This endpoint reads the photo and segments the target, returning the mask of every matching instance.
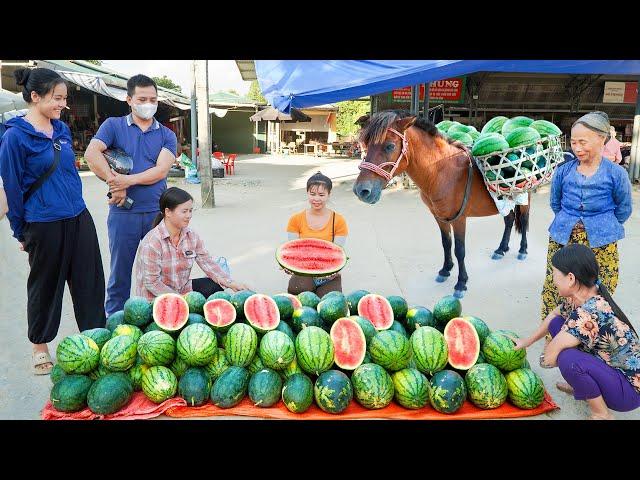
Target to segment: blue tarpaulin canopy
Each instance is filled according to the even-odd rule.
[[[611,74],[640,75],[640,60],[367,60],[256,60],[256,73],[263,94],[270,104],[282,112],[289,113],[291,107],[304,108],[377,94],[404,87],[482,71],[497,72],[576,74]]]

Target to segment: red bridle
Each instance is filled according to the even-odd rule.
[[[373,172],[384,178],[388,182],[393,178],[394,174],[398,167],[402,158],[406,156],[408,149],[408,141],[405,135],[392,128],[387,130],[399,136],[402,140],[402,151],[395,162],[387,162],[377,165],[366,161],[364,156],[358,167],[360,170],[365,169]],[[392,165],[391,171],[387,172],[384,168]]]

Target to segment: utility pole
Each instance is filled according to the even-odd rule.
[[[198,146],[200,153],[198,156],[198,171],[201,181],[201,188],[202,204],[203,208],[213,208],[215,205],[214,188],[212,175],[211,156],[210,120],[209,111],[208,76],[208,60],[195,60],[195,74],[196,92],[198,108]]]
[[[192,63],[192,81],[191,104],[191,152],[190,150],[191,159],[197,167],[198,164],[196,151],[197,147],[197,113],[196,90],[196,77],[195,72],[196,64],[195,59]]]

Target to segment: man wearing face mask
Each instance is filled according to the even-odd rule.
[[[123,309],[124,303],[130,295],[132,267],[139,243],[151,229],[155,217],[158,213],[159,198],[167,187],[166,177],[176,157],[177,141],[175,133],[158,122],[154,117],[157,109],[158,96],[156,83],[147,76],[139,74],[130,78],[127,83],[127,101],[132,111],[128,116],[107,118],[88,146],[85,157],[90,168],[98,177],[107,182],[111,196],[108,202],[110,210],[107,222],[111,260],[105,308],[107,316]],[[121,149],[134,160],[130,175],[121,175],[111,170],[103,154],[106,149]],[[126,203],[127,197],[134,201],[132,206]]]

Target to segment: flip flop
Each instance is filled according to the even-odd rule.
[[[53,364],[50,355],[46,352],[34,352],[32,355],[32,367],[34,375],[46,375],[50,374],[53,368]],[[44,367],[40,367],[47,364],[49,363],[51,365]]]

